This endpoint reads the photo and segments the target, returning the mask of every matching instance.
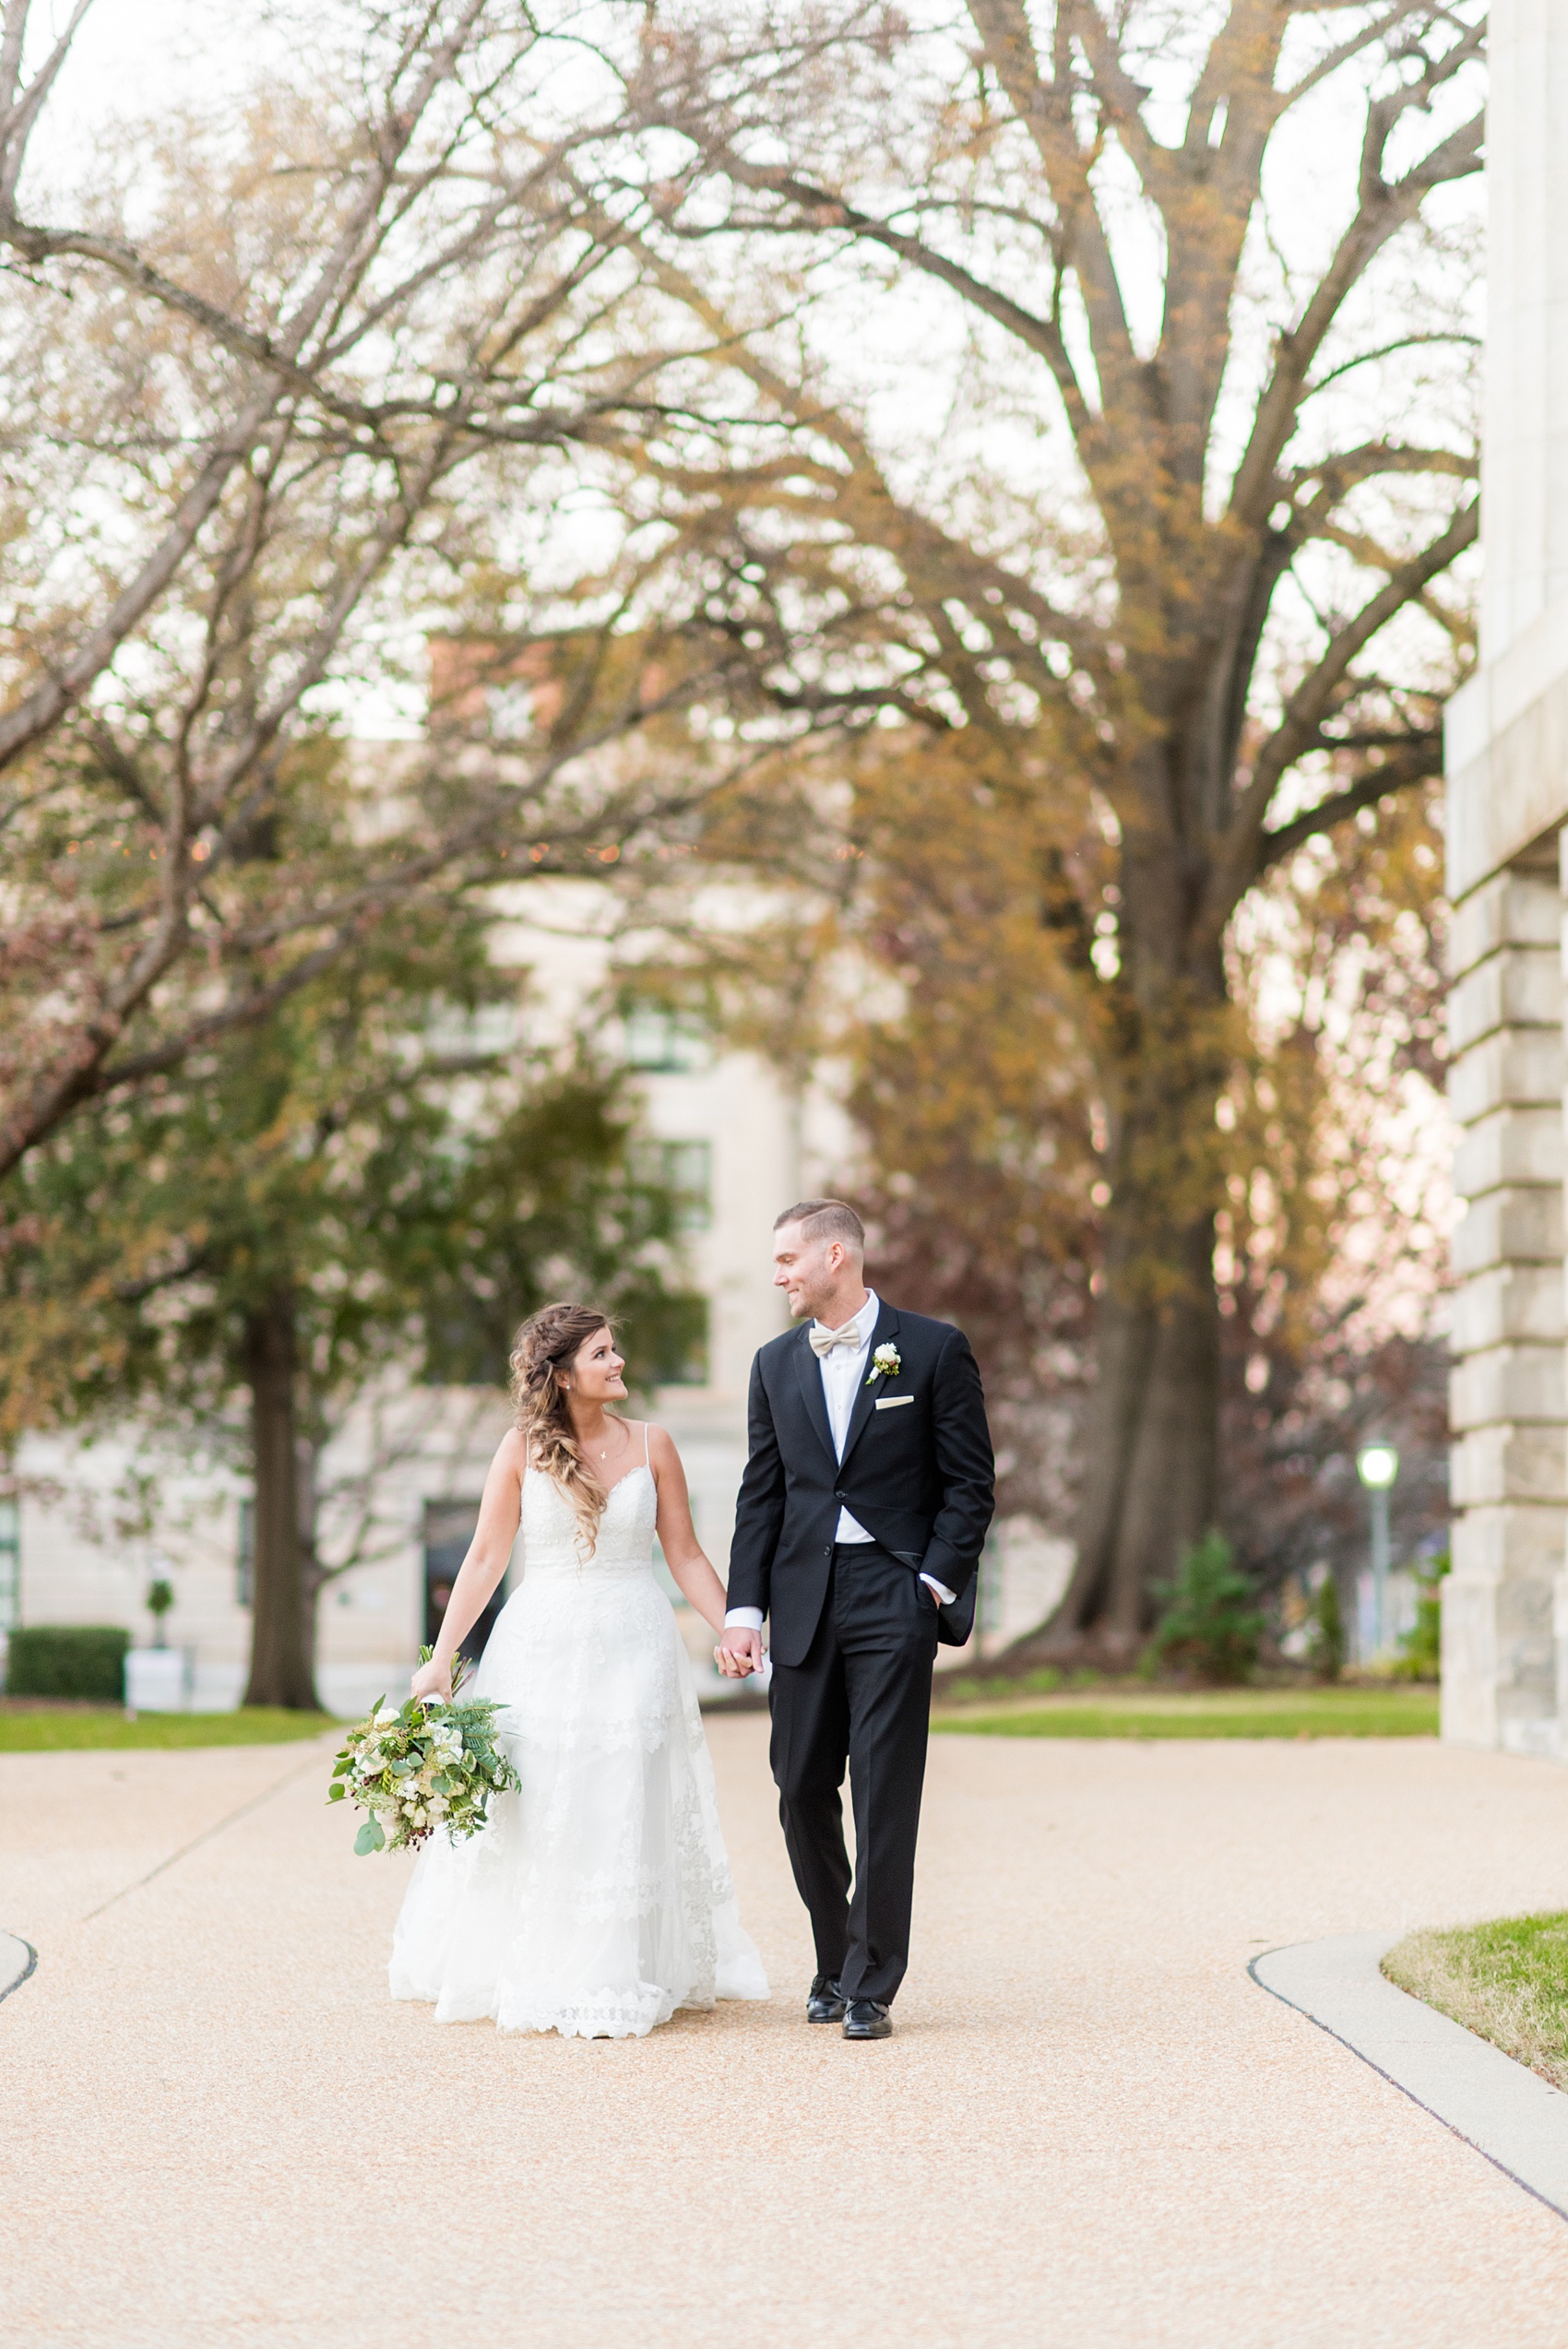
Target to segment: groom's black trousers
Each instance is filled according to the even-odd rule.
[[[771,1756],[786,1843],[799,1891],[812,1918],[818,1973],[839,1978],[845,1996],[890,2002],[907,1969],[917,1834],[927,1745],[932,1667],[937,1642],[937,1607],[912,1568],[873,1543],[837,1545],[822,1616],[804,1661],[792,1667],[775,1664],[771,1686]],[[839,1797],[848,1761],[858,1847],[852,1893]]]

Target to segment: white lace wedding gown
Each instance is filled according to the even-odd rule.
[[[713,1775],[685,1648],[651,1563],[658,1494],[650,1469],[640,1465],[612,1487],[592,1558],[580,1557],[574,1513],[556,1483],[537,1469],[522,1480],[522,1579],[499,1615],[469,1691],[504,1703],[500,1725],[522,1781],[520,1792],[493,1798],[486,1828],[456,1846],[438,1830],[421,1856],[396,1928],[389,1972],[394,1998],[434,2002],[436,2022],[492,2019],[504,2030],[612,2037],[645,2035],[680,2008],[710,2007],[716,1999],[766,1999],[761,1959],[741,1926],[717,1810]]]

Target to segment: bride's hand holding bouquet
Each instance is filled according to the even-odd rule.
[[[444,1661],[431,1653],[410,1679],[410,1693],[416,1699],[435,1698],[444,1702],[450,1703],[454,1693],[453,1668],[450,1659]]]
[[[384,1702],[349,1732],[336,1758],[328,1801],[349,1800],[368,1813],[353,1846],[357,1854],[419,1846],[439,1826],[455,1841],[473,1835],[485,1824],[491,1795],[517,1790],[518,1774],[497,1741],[496,1715],[504,1708],[490,1699],[457,1699],[467,1667],[460,1661],[456,1674],[425,1652],[410,1697],[399,1708]]]

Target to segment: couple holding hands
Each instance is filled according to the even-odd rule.
[[[749,1455],[738,1500],[727,1593],[696,1541],[679,1453],[664,1430],[627,1423],[610,1407],[627,1394],[611,1327],[589,1307],[551,1306],[524,1327],[512,1360],[518,1418],[492,1462],[476,1536],[455,1584],[432,1661],[414,1677],[415,1693],[445,1693],[455,1654],[505,1574],[520,1524],[522,1573],[489,1639],[470,1692],[497,1700],[521,1789],[496,1800],[483,1832],[457,1846],[437,1837],[418,1862],[394,1939],[392,1995],[434,2002],[437,2021],[492,2019],[502,2028],[609,2037],[646,2033],[680,2008],[769,1995],[759,1957],[739,1923],[695,1687],[674,1619],[653,1574],[654,1535],[679,1588],[717,1631],[716,1661],[731,1678],[758,1670],[769,1619],[771,1755],[787,1850],[814,1936],[816,1967],[805,2015],[854,2039],[883,2039],[906,1967],[932,1666],[938,1641],[963,1644],[972,1626],[978,1560],[992,1513],[993,1464],[979,1371],[964,1335],[948,1323],[897,1311],[864,1287],[862,1226],[843,1202],[808,1199],[786,1210],[774,1228],[775,1276],[798,1323],[755,1356],[748,1407]],[[850,1872],[840,1805],[849,1766],[857,1862]]]

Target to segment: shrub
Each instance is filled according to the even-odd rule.
[[[124,1659],[129,1644],[129,1633],[119,1626],[35,1626],[10,1632],[6,1690],[12,1695],[85,1699],[118,1704],[124,1698]]]
[[[1336,1681],[1342,1672],[1346,1659],[1346,1636],[1337,1583],[1333,1572],[1325,1572],[1312,1599],[1307,1659],[1314,1677],[1324,1682]]]
[[[1263,1626],[1250,1583],[1236,1566],[1230,1543],[1217,1530],[1186,1549],[1172,1583],[1156,1586],[1156,1596],[1164,1601],[1164,1610],[1144,1655],[1143,1669],[1173,1668],[1212,1684],[1232,1684],[1246,1680],[1255,1663]]]
[[[1414,1625],[1400,1640],[1400,1655],[1394,1667],[1396,1678],[1436,1682],[1441,1677],[1441,1581],[1450,1571],[1450,1557],[1443,1553],[1431,1560],[1424,1572],[1417,1572],[1419,1594]]]

